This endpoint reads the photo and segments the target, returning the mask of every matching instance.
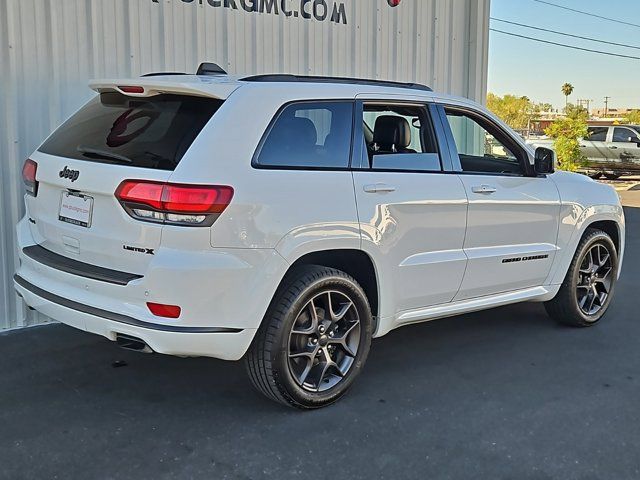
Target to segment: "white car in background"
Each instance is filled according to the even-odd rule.
[[[421,85],[336,78],[283,75],[230,76],[210,64],[195,75],[155,75],[132,79],[96,80],[89,85],[99,94],[55,131],[24,164],[26,214],[18,225],[20,266],[15,276],[15,288],[28,306],[73,327],[104,336],[127,348],[181,356],[207,356],[229,360],[244,359],[255,388],[278,402],[301,408],[317,408],[334,402],[344,394],[365,365],[372,339],[401,326],[522,301],[543,301],[553,319],[572,326],[593,326],[609,308],[622,260],[625,236],[623,212],[615,191],[584,176],[554,171],[552,151],[540,147],[535,153],[516,134],[481,107],[465,99],[440,95]]]
[[[634,125],[615,125],[611,126],[588,126],[588,136],[580,140],[579,144],[580,152],[584,158],[580,171],[595,179],[604,177],[609,180],[615,180],[624,175],[640,175],[640,126]],[[553,140],[548,138],[538,139],[531,138],[526,142],[535,147],[541,146],[553,148]]]

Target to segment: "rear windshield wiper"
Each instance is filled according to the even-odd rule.
[[[98,157],[110,160],[114,160],[126,163],[133,163],[133,160],[125,156],[107,151],[85,146],[79,145],[76,150],[85,155]]]

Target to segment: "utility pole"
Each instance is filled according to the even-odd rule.
[[[608,113],[608,107],[609,99],[612,97],[608,96],[605,96],[604,105],[605,103],[605,115],[604,113],[605,118],[607,117]]]
[[[585,108],[588,114],[590,115],[590,105],[593,100],[591,99],[579,99],[578,101],[578,105],[581,107]]]

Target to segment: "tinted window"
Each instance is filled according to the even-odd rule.
[[[637,141],[638,137],[634,131],[628,128],[622,128],[618,127],[614,129],[613,142],[622,142],[624,143],[629,142],[629,138],[631,137],[632,141],[635,142]]]
[[[408,105],[387,105],[377,104],[364,104],[363,115],[363,124],[364,138],[371,168],[382,170],[407,171],[441,171],[440,158],[428,113],[424,107]]]
[[[589,141],[606,141],[606,137],[608,132],[608,127],[590,127],[588,130],[589,133],[588,138]]]
[[[523,174],[523,168],[518,158],[510,148],[508,138],[488,121],[483,119],[478,115],[446,108],[446,113],[457,150],[463,172],[515,174]]]
[[[68,120],[41,146],[40,151],[57,156],[104,163],[114,163],[138,167],[166,170],[173,170],[202,129],[221,105],[223,101],[193,96],[161,95],[145,98],[135,98],[116,93],[103,93],[82,108]]]
[[[348,168],[350,158],[353,115],[353,105],[349,102],[305,103],[290,104],[282,111],[268,133],[257,157],[257,163],[262,166],[328,168]]]

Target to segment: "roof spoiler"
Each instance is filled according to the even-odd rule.
[[[161,77],[152,76],[143,78],[131,79],[98,79],[89,81],[89,87],[98,93],[116,92],[131,97],[145,98],[163,94],[187,95],[213,98],[225,100],[239,85],[230,83],[213,85],[205,83],[201,84],[197,82],[181,82],[177,78],[170,81]]]

